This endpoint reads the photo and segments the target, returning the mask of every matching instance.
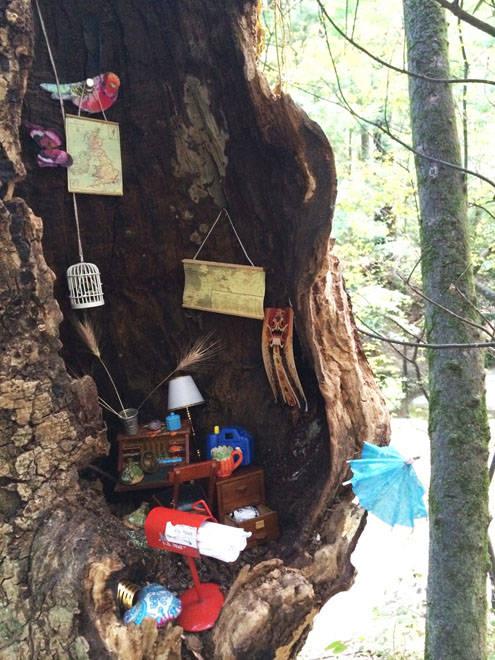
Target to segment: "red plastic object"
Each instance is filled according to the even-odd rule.
[[[206,515],[159,507],[154,508],[149,514],[145,522],[145,531],[147,542],[149,546],[185,555],[192,575],[194,586],[184,592],[180,598],[182,606],[181,613],[177,621],[182,628],[187,631],[200,631],[209,629],[213,626],[217,619],[224,601],[224,597],[218,585],[211,583],[200,583],[193,557],[200,556],[197,547],[197,531],[202,524],[208,520],[216,522],[205,502],[201,500],[193,504],[193,509]],[[184,525],[192,528],[190,536],[192,545],[190,546],[171,541],[165,537],[167,523],[174,525]]]
[[[219,477],[226,477],[230,476],[235,469],[240,465],[243,459],[242,451],[238,447],[231,452],[230,457],[218,461],[218,473],[217,473]],[[235,461],[235,456],[237,458]]]
[[[194,586],[183,593],[180,597],[182,608],[177,622],[185,631],[202,631],[212,628],[218,617],[224,601],[224,597],[219,586],[213,583],[200,583],[196,568],[192,557],[188,556],[187,559],[191,572],[193,578]]]
[[[204,522],[208,520],[214,520],[207,510],[207,515],[200,515],[196,513],[184,512],[179,510],[162,507],[155,507],[148,515],[145,522],[145,533],[148,546],[179,553],[187,556],[198,557],[200,556],[197,546],[197,531]],[[171,541],[165,538],[166,527],[168,523],[175,525],[182,525],[190,527],[194,530],[191,535],[192,539],[192,545],[190,546]],[[197,508],[194,510],[201,510]]]

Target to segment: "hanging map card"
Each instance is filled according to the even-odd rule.
[[[265,270],[261,267],[187,259],[183,259],[185,282],[183,298],[183,307],[231,315],[260,319],[264,318],[263,302],[265,291]]]
[[[68,169],[68,191],[74,193],[81,193],[118,196],[123,195],[123,188],[119,127],[118,123],[71,115],[66,115],[66,137],[67,149],[73,159],[73,164]]]

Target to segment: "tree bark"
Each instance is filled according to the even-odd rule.
[[[25,0],[17,0],[2,4],[1,10],[2,42],[2,64],[0,76],[2,83],[0,94],[0,124],[3,128],[0,137],[0,181],[2,185],[2,196],[10,197],[15,183],[23,178],[26,172],[21,156],[19,136],[19,127],[22,105],[22,101],[26,88],[28,74],[32,61],[33,39],[33,27],[31,13]]]
[[[388,416],[357,337],[351,309],[329,236],[336,189],[332,150],[320,129],[285,95],[273,95],[255,64],[256,2],[170,2],[57,0],[40,2],[60,78],[64,81],[80,80],[98,69],[117,72],[123,82],[119,99],[106,115],[121,126],[125,193],[123,197],[78,196],[83,244],[87,258],[101,268],[106,306],[90,312],[105,334],[101,347],[129,407],[139,402],[175,363],[183,342],[213,329],[224,345],[213,369],[196,377],[208,405],[196,410],[195,425],[201,438],[215,423],[244,425],[255,436],[256,462],[264,467],[268,504],[279,512],[282,534],[278,541],[248,550],[232,566],[203,558],[198,564],[202,579],[220,583],[228,598],[213,633],[204,633],[200,644],[189,635],[183,647],[179,628],[124,627],[115,604],[115,585],[121,576],[139,583],[157,580],[180,594],[190,579],[179,556],[151,551],[130,536],[116,516],[122,504],[105,484],[106,502],[96,482],[81,478],[78,472],[109,451],[92,378],[70,378],[59,354],[58,323],[70,314],[63,274],[77,255],[72,209],[63,171],[37,169],[34,143],[23,141],[28,178],[16,189],[45,221],[41,248],[41,222],[22,199],[15,198],[2,206],[0,247],[6,348],[0,366],[2,444],[0,485],[3,525],[0,583],[6,605],[1,612],[0,640],[5,657],[174,658],[200,652],[216,658],[294,657],[307,635],[313,617],[327,597],[353,584],[350,555],[364,524],[363,511],[351,503],[353,492],[341,485],[348,474],[347,459],[359,455],[363,440],[385,445],[389,436]],[[250,256],[267,270],[266,306],[294,306],[296,322],[296,360],[310,405],[307,414],[273,402],[260,357],[260,322],[181,309],[182,257],[192,257],[221,206],[227,206]],[[59,108],[37,85],[54,79],[37,21],[35,57],[24,105],[26,120],[62,129]],[[205,247],[205,259],[242,263],[243,255],[225,224]],[[94,370],[67,325],[62,324],[63,356],[71,372]],[[0,118],[0,140],[8,141],[18,128],[25,78],[6,81],[15,92],[14,121]],[[144,409],[143,418],[164,417],[164,393],[159,391]],[[14,4],[30,26],[30,3],[11,0],[2,20],[9,35],[14,28],[5,17]],[[8,172],[21,171],[20,152],[13,148]],[[7,51],[11,70],[18,65],[18,42]],[[94,371],[100,393],[112,396],[100,372]],[[108,437],[112,445],[117,430],[108,417]],[[115,472],[113,449],[103,466]],[[98,50],[87,32],[96,24]],[[33,35],[26,31],[27,59]]]
[[[370,135],[366,128],[361,127],[360,132],[360,160],[365,161],[369,160],[370,154]]]
[[[444,658],[472,659],[485,657],[488,500],[487,451],[489,437],[484,392],[483,352],[476,350],[429,351],[429,422],[432,464],[430,495],[430,539],[427,620],[426,657],[437,660]],[[463,174],[417,156],[416,163],[421,215],[420,221],[423,283],[426,296],[465,317],[472,318],[473,308],[453,289],[454,282],[470,301],[474,301],[474,289],[467,231],[467,201]],[[451,88],[410,77],[409,82],[413,142],[415,150],[460,165],[460,153]],[[443,11],[434,0],[403,0],[410,71],[438,78],[449,78],[446,28]],[[425,302],[427,340],[434,343],[479,341],[477,331],[429,302]]]

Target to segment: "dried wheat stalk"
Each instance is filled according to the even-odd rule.
[[[221,349],[218,341],[212,339],[212,332],[195,341],[189,350],[184,354],[175,368],[153,388],[136,409],[139,410],[155,391],[159,388],[176,373],[187,370],[192,370],[203,364],[212,358]],[[104,369],[116,394],[118,400],[122,411],[126,409],[123,403],[113,378],[104,361],[102,358],[99,346],[97,332],[90,320],[86,316],[82,322],[76,318],[73,319],[73,323],[81,339],[90,352],[96,357]],[[99,402],[107,411],[117,415],[120,419],[125,419],[125,415],[118,413],[105,401],[99,396]]]
[[[153,388],[137,408],[139,410],[154,392],[176,373],[187,370],[191,370],[206,362],[216,355],[220,349],[220,345],[218,341],[212,339],[212,332],[202,337],[200,337],[183,356],[175,368]]]
[[[83,321],[76,318],[73,319],[73,323],[81,339],[90,352],[96,357],[104,369],[113,387],[122,410],[122,412],[125,408],[113,378],[101,356],[96,331],[92,323],[85,317]],[[108,405],[105,401],[106,407],[122,418],[121,413],[115,413],[109,404]]]

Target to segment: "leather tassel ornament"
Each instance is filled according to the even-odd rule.
[[[293,308],[265,308],[262,336],[262,355],[267,376],[276,401],[280,398],[289,406],[303,408],[307,411],[307,401],[295,366],[292,342],[293,334]]]

